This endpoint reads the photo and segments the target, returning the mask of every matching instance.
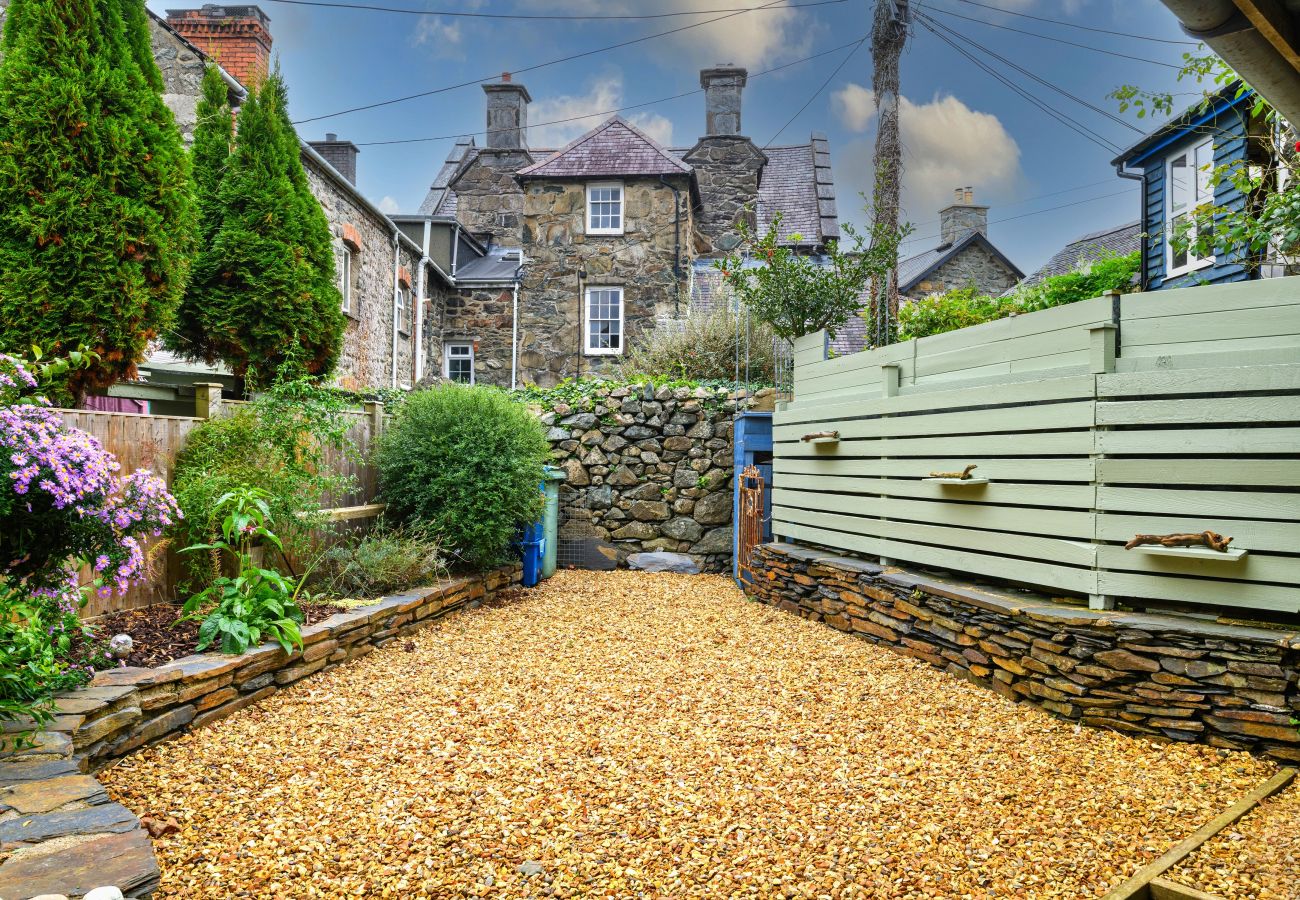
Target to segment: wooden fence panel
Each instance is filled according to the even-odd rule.
[[[779,536],[880,557],[1089,595],[1098,606],[1114,597],[1300,612],[1300,277],[1096,299],[837,359],[823,359],[824,334],[796,340],[795,399],[774,416],[773,531]],[[1243,558],[1161,555],[1122,547],[1136,533],[1198,532],[1207,528],[1230,536]],[[972,462],[977,467],[971,484],[944,484],[926,479],[930,472],[957,472]],[[838,439],[801,440],[823,430],[838,432]]]

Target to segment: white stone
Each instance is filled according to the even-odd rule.
[[[121,890],[113,886],[102,886],[94,889],[85,895],[83,900],[124,900],[124,896]]]
[[[664,551],[648,552],[628,555],[627,560],[629,567],[650,572],[672,572],[688,574],[699,574],[700,570],[698,563],[689,556],[684,554]]]

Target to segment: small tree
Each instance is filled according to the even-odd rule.
[[[846,252],[837,241],[829,242],[823,259],[800,254],[791,246],[783,246],[777,239],[782,215],[777,212],[766,234],[758,239],[743,221],[738,225],[743,238],[737,254],[714,263],[742,303],[761,321],[770,324],[777,337],[792,339],[826,329],[831,336],[861,310],[865,302],[863,293],[869,281],[883,277],[895,264],[899,244],[911,228],[892,229],[875,225],[870,242],[846,222],[842,227],[852,247]],[[798,233],[790,236],[791,243],[799,243],[803,238]]]
[[[213,253],[213,242],[221,223],[220,187],[228,162],[234,137],[232,111],[228,101],[228,89],[216,65],[207,65],[197,108],[191,157],[198,211],[198,255],[201,260]],[[219,265],[198,265],[178,309],[175,326],[164,338],[169,349],[192,358],[216,357],[203,313],[211,286],[210,281],[198,275],[219,271]]]
[[[150,341],[169,325],[188,276],[195,221],[188,161],[172,117],[161,98],[162,81],[152,57],[142,0],[13,0],[6,24],[0,68],[0,347],[23,349],[37,343],[56,353],[84,346],[97,354],[93,364],[69,372],[69,389],[77,394],[131,375]]]
[[[199,258],[195,274],[202,303],[195,303],[190,315],[204,337],[189,344],[186,351],[210,363],[222,360],[237,374],[265,384],[294,363],[300,375],[321,376],[329,374],[337,363],[344,326],[328,226],[318,202],[312,197],[300,160],[298,140],[288,118],[286,89],[277,69],[242,105],[233,149],[219,191],[219,222],[208,250]]]
[[[1244,158],[1220,165],[1211,165],[1207,173],[1212,197],[1221,184],[1230,184],[1246,202],[1204,203],[1169,225],[1169,240],[1176,250],[1207,258],[1221,254],[1240,258],[1245,265],[1255,267],[1269,263],[1292,267],[1300,266],[1300,144],[1295,131],[1263,96],[1257,93],[1216,55],[1184,53],[1184,63],[1177,76],[1179,81],[1209,82],[1214,89],[1205,91],[1196,109],[1207,112],[1225,89],[1235,87],[1235,100],[1254,93],[1245,115],[1249,144]],[[1118,102],[1120,113],[1132,109],[1139,119],[1151,114],[1168,116],[1174,114],[1174,93],[1149,91],[1135,85],[1123,85],[1109,95]],[[1227,139],[1237,139],[1225,130],[1220,133]]]

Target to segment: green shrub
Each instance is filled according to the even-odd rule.
[[[318,572],[318,583],[327,593],[357,598],[367,598],[392,591],[435,582],[447,572],[441,545],[427,525],[414,524],[405,528],[377,528],[354,543],[344,543],[330,549],[325,555]]]
[[[902,303],[899,312],[899,340],[908,340],[952,331],[1005,317],[1014,310],[1014,306],[996,298],[978,294],[974,287],[966,287]]]
[[[1030,312],[1094,298],[1108,291],[1117,290],[1125,294],[1135,289],[1134,276],[1138,273],[1140,253],[1136,252],[1124,256],[1112,255],[1104,256],[1074,271],[1046,278],[1036,285],[1016,291],[1014,295],[1021,312]]]
[[[518,528],[539,518],[543,503],[538,484],[550,449],[540,422],[505,392],[494,387],[448,384],[412,394],[379,442],[377,457],[381,494],[387,505],[386,515],[399,525],[423,524],[454,554],[471,567],[486,568],[507,560]]]
[[[622,368],[624,378],[632,380],[640,373],[651,373],[691,380],[725,380],[738,378],[766,386],[774,383],[776,334],[770,325],[722,307],[706,313],[692,313],[686,317],[680,329],[660,327],[651,331],[647,337],[632,348]]]

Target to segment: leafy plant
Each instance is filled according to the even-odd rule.
[[[357,542],[340,544],[326,552],[321,565],[319,579],[327,591],[351,597],[369,597],[395,590],[437,581],[447,570],[441,544],[427,525],[414,524],[404,528],[386,528],[381,526],[365,535]]]
[[[625,379],[632,380],[641,373],[652,373],[672,376],[691,381],[706,379],[721,381],[737,378],[762,385],[773,385],[776,359],[776,335],[771,325],[761,321],[750,322],[747,315],[722,307],[707,312],[693,312],[684,319],[680,328],[658,327],[632,348],[622,368]]]
[[[412,394],[380,441],[376,460],[387,515],[399,525],[424,524],[454,554],[470,566],[486,568],[507,560],[518,528],[537,519],[542,509],[541,476],[550,449],[541,424],[507,393],[494,387],[447,384]]]
[[[216,643],[222,653],[241,654],[266,637],[277,642],[287,652],[302,644],[300,629],[304,616],[297,603],[298,591],[304,579],[289,579],[277,571],[254,564],[252,552],[255,542],[282,549],[280,540],[267,526],[271,519],[267,492],[254,488],[246,488],[223,495],[216,507],[222,513],[221,538],[213,542],[186,547],[182,552],[216,552],[230,555],[234,562],[235,576],[219,576],[205,591],[190,598],[182,608],[186,619],[195,620],[202,618],[196,648],[199,652]],[[201,610],[213,602],[216,606],[205,613]]]
[[[743,220],[737,224],[743,240],[735,254],[715,262],[729,288],[735,293],[742,307],[751,311],[758,320],[768,323],[776,336],[789,340],[825,329],[832,336],[862,308],[864,294],[870,282],[883,278],[896,264],[898,246],[910,231],[909,225],[896,230],[873,226],[870,242],[846,223],[842,225],[847,240],[828,243],[824,260],[799,253],[780,238],[781,213],[776,213],[765,235],[757,237]],[[796,244],[802,241],[802,235],[792,234],[787,240]]]
[[[60,355],[82,345],[96,352],[93,364],[69,369],[64,387],[74,396],[132,375],[150,343],[170,325],[189,273],[195,234],[195,206],[188,159],[171,113],[162,101],[163,83],[151,54],[149,25],[142,0],[12,0],[5,24],[0,79],[0,348],[16,351],[35,341]]]

